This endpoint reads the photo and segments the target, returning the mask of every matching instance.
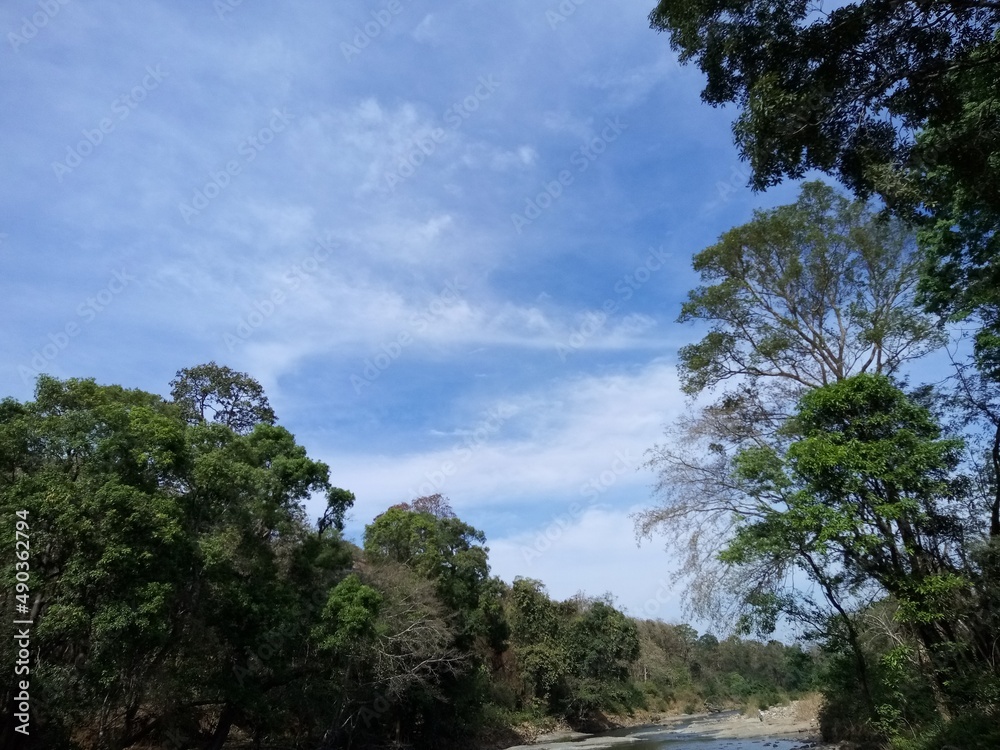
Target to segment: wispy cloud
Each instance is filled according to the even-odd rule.
[[[729,114],[700,106],[700,77],[678,66],[665,40],[647,29],[648,2],[471,4],[433,7],[395,0],[364,7],[314,4],[63,2],[8,4],[0,8],[0,30],[10,34],[0,75],[5,170],[0,285],[0,380],[5,395],[29,398],[31,373],[42,370],[164,392],[176,369],[213,359],[249,372],[264,383],[281,418],[309,450],[330,463],[337,483],[356,491],[355,534],[379,511],[428,486],[446,492],[464,518],[488,531],[499,571],[515,575],[517,546],[590,487],[597,500],[567,526],[565,554],[554,549],[536,573],[560,592],[609,588],[644,602],[627,568],[633,560],[626,511],[646,499],[650,479],[632,465],[658,438],[661,424],[683,404],[670,361],[690,334],[672,324],[694,279],[687,258],[767,199],[742,190],[718,194],[738,160],[729,141]],[[574,560],[590,543],[617,561],[603,572]],[[79,305],[112,294],[91,320],[79,318]],[[130,280],[111,289],[112,274],[124,268]]]

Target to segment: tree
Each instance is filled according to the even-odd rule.
[[[1000,383],[1000,233],[996,230],[1000,224],[1000,94],[996,88],[997,67],[985,64],[966,70],[949,73],[949,86],[959,100],[954,119],[942,121],[932,117],[917,140],[919,164],[907,172],[908,182],[903,186],[910,204],[926,209],[922,212],[914,211],[927,257],[921,286],[922,300],[930,310],[956,321],[974,319],[980,328],[974,339],[975,362],[984,375]],[[996,53],[997,42],[992,52],[979,52],[977,59]]]
[[[365,558],[374,571],[384,568],[405,570],[431,586],[451,628],[451,648],[463,658],[460,666],[442,677],[433,699],[419,700],[410,717],[428,732],[449,733],[464,722],[476,723],[482,713],[486,676],[496,657],[506,649],[507,627],[499,600],[503,590],[503,583],[489,577],[488,553],[483,533],[456,517],[445,497],[433,495],[391,507],[365,528],[364,543]],[[442,703],[446,703],[453,720],[449,725],[441,719]]]
[[[718,399],[677,422],[669,442],[653,447],[648,466],[658,472],[659,505],[638,515],[638,530],[647,536],[658,531],[683,561],[681,576],[689,577],[688,603],[702,616],[733,623],[751,591],[763,605],[779,571],[763,564],[757,570],[720,565],[716,555],[731,537],[733,517],[752,517],[760,509],[735,471],[734,456],[745,447],[770,447],[780,452],[787,439],[779,430],[807,390],[839,381],[858,373],[896,373],[907,362],[942,344],[943,336],[930,319],[912,306],[920,266],[912,234],[898,221],[882,220],[864,203],[850,202],[821,183],[807,183],[797,203],[757,214],[751,222],[724,233],[719,242],[695,255],[694,264],[705,283],[688,294],[679,321],[706,323],[711,327],[701,341],[679,350],[681,385],[692,396],[721,389]],[[828,594],[833,595],[837,582],[831,579]],[[732,599],[726,592],[741,591]]]
[[[639,694],[629,679],[630,669],[640,657],[640,643],[637,624],[613,607],[609,596],[595,599],[580,595],[561,603],[550,600],[541,581],[519,577],[515,579],[505,602],[510,629],[511,650],[521,679],[524,703],[546,706],[551,713],[583,726],[601,711],[627,711],[639,704]]]
[[[694,60],[708,78],[701,98],[714,106],[735,102],[741,110],[734,128],[739,149],[752,166],[754,187],[764,188],[786,177],[799,178],[812,168],[837,175],[845,184],[864,195],[877,184],[876,167],[914,164],[914,132],[930,122],[946,126],[962,119],[962,91],[954,88],[954,76],[977,70],[994,82],[1000,53],[996,45],[1000,8],[993,0],[948,0],[936,3],[920,3],[903,0],[860,0],[825,12],[801,0],[721,2],[713,0],[661,0],[649,16],[653,29],[667,32],[682,61]],[[960,165],[963,154],[936,151],[933,165]]]
[[[519,577],[514,580],[507,602],[507,618],[510,624],[512,650],[528,696],[553,706],[560,696],[569,668],[568,657],[563,646],[561,621],[554,603],[549,598],[541,581]]]
[[[581,609],[567,624],[564,630],[564,650],[568,658],[569,672],[563,712],[582,720],[601,710],[629,710],[639,702],[634,690],[628,683],[629,666],[639,658],[640,650],[636,624],[616,609],[607,600],[580,600]]]
[[[911,308],[918,267],[913,234],[899,222],[880,220],[865,203],[852,203],[821,182],[805,183],[797,203],[765,212],[756,212],[753,221],[724,233],[719,242],[697,254],[692,265],[710,285],[690,292],[678,322],[705,321],[713,326],[703,341],[680,349],[680,370],[684,391],[695,394],[741,376],[756,384],[765,379],[789,384],[793,391],[824,385],[857,372],[896,372],[902,364],[944,343],[928,317]]]
[[[33,729],[47,746],[64,746],[72,732],[91,733],[105,750],[164,740],[176,731],[179,743],[221,749],[233,725],[250,732],[265,731],[296,715],[296,707],[316,689],[307,678],[321,667],[310,655],[307,633],[349,559],[337,534],[319,533],[307,522],[302,502],[314,492],[331,492],[327,466],[311,459],[286,429],[261,422],[242,435],[218,423],[188,423],[173,404],[153,394],[82,380],[61,381],[45,376],[39,378],[34,401],[22,404],[6,399],[0,406],[0,551],[13,558],[15,511],[25,512],[31,524],[32,653],[44,656],[32,664]],[[13,672],[12,638],[5,637],[0,647],[3,664]],[[4,592],[15,592],[15,569],[6,566],[0,574]],[[2,697],[6,708],[12,694],[5,683]]]
[[[214,362],[180,370],[170,384],[172,399],[179,405],[186,420],[192,423],[211,421],[227,426],[239,434],[247,434],[256,424],[274,424],[276,418],[260,384],[246,373],[239,373],[227,367],[218,365]]]
[[[759,504],[755,515],[737,520],[735,535],[721,559],[737,566],[756,559],[774,563],[797,561],[820,585],[836,570],[853,589],[874,584],[898,605],[897,619],[915,637],[927,656],[927,677],[935,687],[944,713],[957,707],[948,694],[969,665],[988,663],[992,658],[992,629],[982,620],[980,600],[963,554],[964,533],[953,507],[963,503],[967,484],[956,475],[962,441],[945,437],[927,409],[913,402],[884,376],[861,374],[806,393],[796,414],[784,429],[796,438],[782,455],[770,448],[746,448],[736,458],[737,473]]]
[[[346,513],[348,509],[352,507],[356,498],[353,492],[340,488],[332,487],[327,494],[327,507],[323,515],[318,522],[318,529],[321,534],[328,529],[334,529],[338,532],[343,531]]]
[[[1000,239],[996,231],[1000,218],[1000,110],[996,84],[1000,72],[1000,6],[993,0],[947,0],[943,2],[915,2],[907,0],[859,0],[825,12],[803,1],[718,3],[713,0],[661,0],[649,17],[653,28],[667,32],[682,61],[694,61],[709,78],[701,98],[714,105],[736,103],[740,111],[734,126],[736,143],[753,170],[752,184],[758,190],[816,169],[836,176],[861,198],[877,193],[896,214],[920,227],[920,245],[928,251],[921,296],[928,309],[959,320],[975,315],[984,329],[977,341],[977,355],[1000,374]]]
[[[22,404],[6,399],[0,412],[0,441],[4,446],[0,484],[0,548],[8,559],[14,559],[14,523],[20,510],[30,527],[30,600],[33,628],[32,652],[46,657],[32,662],[33,733],[56,746],[74,727],[91,726],[102,732],[111,746],[125,746],[143,731],[142,705],[150,698],[149,682],[159,679],[181,633],[175,607],[186,578],[189,548],[183,534],[185,509],[165,486],[186,467],[184,426],[171,416],[161,397],[118,387],[100,387],[92,381],[59,381],[44,375],[37,382],[35,402]],[[10,632],[6,631],[1,653],[6,674],[14,675]],[[3,566],[2,590],[15,596],[14,566]],[[2,695],[4,708],[9,705],[8,682]]]
[[[333,742],[392,736],[399,743],[405,727],[407,739],[418,738],[427,725],[427,712],[440,711],[448,681],[468,669],[469,655],[454,648],[455,631],[449,623],[447,610],[438,600],[431,582],[402,565],[388,563],[368,569],[360,576],[352,573],[331,591],[319,623],[313,628],[312,639],[316,642],[327,672],[323,676],[335,689],[329,698],[334,707],[319,711],[327,717],[326,740]]]
[[[470,613],[479,606],[480,593],[488,579],[489,569],[484,534],[456,517],[445,499],[438,495],[414,500],[412,505],[405,503],[394,506],[379,516],[365,529],[364,548],[369,559],[374,562],[382,560],[405,565],[436,581],[443,602],[456,611]]]

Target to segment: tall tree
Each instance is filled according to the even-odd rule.
[[[679,320],[709,324],[709,330],[700,342],[681,348],[679,368],[683,388],[691,396],[716,391],[716,399],[679,420],[669,435],[673,439],[652,449],[649,466],[658,472],[658,505],[640,514],[638,528],[644,534],[660,533],[684,562],[682,572],[689,579],[688,600],[701,615],[733,620],[734,613],[722,605],[739,606],[748,587],[763,593],[777,572],[763,565],[752,573],[720,564],[715,555],[731,537],[733,516],[751,516],[760,510],[735,471],[734,456],[748,446],[780,448],[788,441],[779,431],[804,392],[863,372],[894,374],[905,363],[944,343],[932,319],[913,307],[919,263],[912,234],[897,221],[880,219],[865,203],[849,201],[821,183],[807,183],[797,203],[757,214],[751,222],[724,233],[719,242],[695,255],[694,264],[704,283],[690,293]],[[730,600],[723,594],[733,586],[744,593]],[[831,580],[830,595],[838,582]]]
[[[767,1],[661,0],[649,16],[653,28],[667,32],[682,61],[694,61],[708,77],[701,98],[713,105],[736,103],[739,112],[734,128],[736,144],[752,169],[752,184],[758,190],[816,169],[836,176],[861,198],[877,192],[894,212],[921,227],[921,243],[928,251],[922,296],[929,309],[959,319],[976,316],[985,329],[977,344],[978,355],[1000,374],[1000,221],[1000,103],[996,82],[1000,76],[1000,6],[993,0],[946,0],[937,3],[912,0],[857,0],[826,11],[802,0]]]
[[[336,709],[322,709],[316,713],[327,718],[326,739],[333,746],[350,746],[353,741],[366,738],[373,744],[381,738],[392,737],[397,743],[433,735],[426,714],[445,708],[447,683],[468,669],[470,655],[454,647],[455,633],[448,611],[435,594],[433,582],[399,564],[385,563],[346,577],[331,593],[312,635],[325,668],[323,679],[334,687],[330,698]]]
[[[373,571],[403,570],[432,586],[452,629],[450,646],[462,655],[461,663],[441,679],[433,700],[419,700],[409,723],[418,723],[429,732],[447,733],[451,730],[441,718],[444,711],[468,721],[482,713],[482,679],[497,656],[506,649],[507,628],[498,600],[504,586],[499,581],[489,578],[488,551],[483,533],[456,517],[445,497],[432,495],[391,507],[365,528],[364,543],[365,556]]]
[[[364,547],[368,558],[374,562],[383,560],[405,565],[437,582],[439,594],[446,605],[468,617],[479,606],[480,596],[489,575],[488,553],[483,532],[465,523],[455,516],[444,497],[436,495],[393,506],[378,517],[365,530]]]
[[[691,292],[678,321],[710,323],[712,329],[700,342],[680,349],[680,371],[685,392],[695,394],[741,376],[756,384],[766,380],[788,384],[793,390],[824,385],[857,372],[895,372],[901,365],[944,342],[929,318],[912,308],[918,265],[913,234],[899,222],[881,220],[864,202],[851,202],[821,182],[805,183],[797,203],[756,214],[751,222],[724,233],[719,242],[695,255],[693,265],[705,284]]]
[[[506,602],[507,614],[511,631],[512,653],[517,661],[518,671],[524,683],[523,688],[530,698],[541,700],[554,707],[561,696],[570,668],[563,637],[563,625],[556,605],[548,596],[542,583],[536,579],[515,578]]]
[[[738,565],[756,559],[776,560],[794,558],[815,579],[837,569],[853,587],[875,586],[897,604],[896,619],[909,630],[926,656],[926,673],[945,713],[956,708],[956,688],[969,673],[993,662],[993,623],[984,610],[985,597],[966,555],[966,531],[958,521],[969,484],[956,471],[960,458],[961,439],[944,437],[928,410],[909,399],[884,376],[859,375],[810,392],[802,398],[797,414],[784,429],[795,438],[783,455],[768,448],[746,448],[737,457],[738,475],[747,482],[747,490],[760,501],[756,516],[738,520],[735,537],[723,554],[723,560]]]
[[[600,711],[610,709],[628,710],[638,702],[627,681],[629,667],[639,657],[640,649],[636,624],[612,606],[610,600],[578,600],[578,612],[570,620],[564,630],[565,650],[569,665],[569,677],[563,711],[582,720]]]

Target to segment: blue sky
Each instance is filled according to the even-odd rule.
[[[731,112],[700,103],[701,75],[678,65],[666,38],[647,28],[652,0],[599,3],[593,0],[432,3],[410,0],[328,3],[185,0],[170,3],[19,0],[0,9],[4,181],[0,220],[1,394],[28,400],[38,371],[166,393],[176,369],[214,360],[261,380],[280,419],[313,456],[330,463],[333,482],[358,495],[347,534],[358,541],[364,526],[388,506],[431,491],[447,494],[459,516],[486,532],[496,575],[539,577],[556,597],[611,592],[630,613],[681,621],[677,594],[664,584],[671,562],[656,542],[637,547],[630,513],[652,503],[644,453],[685,405],[675,375],[676,350],[699,333],[675,322],[683,296],[696,282],[690,256],[759,209],[795,200],[794,184],[754,195],[731,141]]]

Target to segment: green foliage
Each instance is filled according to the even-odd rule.
[[[523,676],[529,697],[548,702],[553,701],[569,671],[568,658],[562,643],[562,625],[556,605],[548,597],[541,582],[517,577],[514,582],[507,600],[507,615],[513,652],[517,660],[518,670]]]
[[[627,676],[629,664],[637,658],[639,653],[639,643],[635,624],[606,602],[597,601],[590,604],[569,626],[567,636],[568,655],[576,666],[576,671],[583,676],[603,681],[623,681]]]
[[[715,105],[734,101],[741,110],[734,129],[737,143],[753,169],[753,185],[762,188],[815,169],[834,174],[860,198],[877,193],[891,212],[916,227],[924,259],[920,296],[926,308],[953,321],[973,320],[976,364],[983,375],[995,382],[1000,375],[1000,234],[1000,104],[996,84],[1000,62],[1000,9],[994,2],[933,3],[863,0],[820,13],[804,2],[718,4],[707,0],[660,0],[650,17],[653,28],[668,32],[683,61],[695,61],[709,78],[702,97]],[[1000,535],[1000,506],[991,532]],[[717,335],[715,349],[728,345]],[[760,341],[761,356],[770,346]]]
[[[974,65],[949,69],[967,109],[957,125],[988,165],[965,168],[952,158],[961,142],[929,129],[920,139],[924,162],[903,162],[881,171],[879,158],[899,146],[892,133],[867,132],[864,158],[843,149],[825,168],[860,169],[853,177],[880,188],[901,217],[921,222],[920,240],[933,251],[925,262],[924,299],[952,317],[975,316],[983,326],[976,339],[977,378],[960,368],[956,400],[941,400],[924,388],[909,398],[888,376],[940,343],[944,334],[913,306],[918,264],[912,236],[902,223],[876,217],[864,203],[849,203],[818,183],[807,183],[797,204],[758,214],[694,258],[704,284],[691,292],[680,319],[711,323],[707,337],[681,350],[681,383],[691,395],[725,384],[721,399],[680,421],[677,444],[657,447],[651,464],[660,471],[661,506],[642,514],[641,530],[664,529],[685,558],[683,573],[692,576],[691,597],[702,614],[721,618],[735,612],[741,632],[771,633],[782,615],[805,625],[839,657],[840,676],[827,682],[826,727],[835,734],[866,740],[903,736],[894,727],[920,727],[970,708],[988,714],[996,710],[995,567],[973,553],[986,537],[1000,538],[1000,422],[990,361],[996,340],[994,242],[997,215],[992,118],[995,89],[985,78],[996,57],[969,48]],[[728,77],[758,73],[744,102],[757,129],[790,101],[778,78],[749,67],[803,51],[797,45],[828,24],[799,5],[729,7],[664,1],[654,13],[683,49],[709,67],[711,96],[730,96],[748,81]],[[965,442],[939,428],[939,414],[965,426],[986,423],[990,436],[969,431],[971,440],[989,441],[987,465],[967,459]],[[892,608],[880,627],[894,638],[873,637],[868,622],[874,603]],[[717,694],[751,690],[740,680],[715,678],[708,686]],[[827,18],[858,19],[877,2],[834,9]],[[762,59],[742,57],[777,33],[789,46],[766,49]],[[792,572],[809,578],[809,591],[785,585]],[[692,676],[714,671],[705,658],[694,662]],[[786,169],[761,151],[761,169]],[[844,40],[815,38],[809,43],[832,49]],[[939,112],[927,116],[935,127],[946,128]],[[799,133],[823,149],[816,132]],[[787,146],[780,135],[764,149]],[[795,84],[808,86],[809,68]],[[862,160],[837,167],[839,157]],[[973,134],[974,122],[990,132]],[[907,7],[916,15],[935,12]]]
[[[734,377],[726,396],[685,425],[684,435],[699,441],[703,457],[659,448],[656,460],[667,503],[644,516],[644,530],[663,525],[692,547],[689,560],[706,560],[697,542],[720,528],[736,527],[718,559],[722,571],[692,562],[688,569],[715,579],[700,581],[701,594],[718,582],[730,583],[745,605],[743,626],[767,630],[781,613],[810,625],[832,653],[825,678],[824,734],[869,743],[890,739],[897,748],[989,746],[998,706],[996,540],[1000,538],[1000,419],[995,386],[1000,374],[1000,104],[996,83],[1000,66],[1000,6],[993,2],[933,3],[863,0],[819,11],[806,2],[660,0],[650,17],[653,28],[670,33],[671,45],[706,74],[705,102],[738,105],[734,139],[753,170],[751,182],[758,190],[816,169],[837,176],[859,199],[878,194],[888,212],[915,227],[922,257],[919,300],[930,313],[973,324],[975,375],[959,366],[951,416],[973,440],[986,442],[987,457],[962,458],[962,442],[944,434],[929,411],[887,379],[905,358],[885,336],[898,332],[916,356],[935,343],[936,332],[911,305],[916,255],[908,248],[895,279],[842,262],[845,232],[829,212],[801,213],[803,225],[762,214],[698,256],[699,270],[715,285],[694,290],[681,318],[707,320],[714,326],[703,340],[682,349],[681,374],[686,391],[694,394]],[[781,588],[782,573],[804,570],[821,599]],[[895,311],[875,303],[881,319],[855,315],[878,296],[894,301]],[[843,333],[853,327],[876,355],[868,357]],[[858,291],[860,302],[839,303],[844,288]],[[819,273],[803,274],[816,247]],[[802,287],[835,294],[802,295]]]
[[[1000,36],[970,55],[974,68],[950,71],[946,75],[955,103],[948,117],[931,117],[916,141],[917,164],[909,170],[903,199],[925,210],[914,218],[920,225],[920,243],[928,251],[921,286],[922,297],[929,309],[957,320],[975,317],[981,327],[975,336],[975,352],[978,368],[993,381],[1000,380],[1000,234],[997,229],[1000,212],[1000,97],[996,88],[997,57],[1000,52]]]
[[[796,203],[756,214],[752,221],[723,233],[719,242],[694,255],[693,268],[700,273],[703,285],[690,292],[678,322],[707,321],[713,328],[700,342],[681,347],[679,369],[684,390],[693,395],[732,378],[772,378],[798,386],[815,387],[864,371],[892,373],[904,362],[944,343],[929,318],[909,306],[918,263],[912,233],[898,221],[880,219],[864,202],[851,202],[820,182],[805,183]]]
[[[488,577],[487,548],[481,545],[486,541],[483,533],[453,516],[435,516],[431,512],[411,509],[407,504],[391,507],[366,528],[364,545],[367,554],[371,560],[386,560],[405,565],[426,576],[438,581],[442,597],[449,605],[459,609],[464,607],[473,608],[478,604],[478,594]]]
[[[897,628],[886,630],[879,622],[880,618],[891,613],[891,605],[883,603],[871,607],[861,627],[863,648],[869,665],[867,688],[871,697],[871,706],[862,699],[863,691],[859,684],[853,656],[840,649],[833,643],[828,644],[831,656],[821,677],[825,698],[819,717],[822,731],[826,739],[850,739],[867,744],[883,744],[887,738],[897,741],[936,721],[937,712],[933,688],[922,671],[919,650],[912,643],[901,638],[902,631]]]
[[[741,522],[734,541],[722,555],[731,564],[775,557],[783,549],[792,550],[819,585],[829,585],[831,569],[839,580],[857,588],[874,585],[893,602],[892,620],[885,626],[898,631],[896,643],[864,646],[852,618],[841,612],[855,657],[838,661],[840,672],[831,673],[825,722],[829,736],[897,736],[901,727],[925,724],[969,701],[968,677],[990,671],[992,647],[986,644],[995,625],[982,598],[993,586],[977,586],[978,573],[952,551],[964,544],[964,527],[957,520],[964,505],[964,483],[954,477],[963,441],[943,436],[932,415],[882,376],[860,375],[809,392],[784,430],[794,439],[783,456],[774,451],[748,450],[736,464],[751,493],[781,500],[763,507],[758,517]],[[856,696],[868,696],[859,707]]]
[[[822,679],[824,699],[819,715],[820,730],[825,741],[852,740],[867,745],[876,741],[878,736],[872,723],[872,709],[869,699],[872,683],[881,684],[876,680],[870,680],[865,684],[860,684],[854,654],[842,651],[834,654],[827,662]]]
[[[503,642],[504,628],[495,621],[498,610],[495,597],[483,596],[489,587],[488,551],[483,533],[454,516],[443,497],[415,499],[413,506],[405,503],[390,508],[365,529],[364,547],[367,558],[374,562],[389,562],[404,565],[436,583],[438,595],[443,603],[457,614],[463,636],[468,638],[489,633],[493,640]]]
[[[364,643],[376,636],[376,621],[384,598],[374,589],[361,583],[357,575],[350,575],[342,581],[331,591],[326,605],[322,613],[322,627],[313,637],[317,639],[321,648],[349,653],[358,651],[358,643]]]
[[[712,105],[735,103],[741,110],[734,129],[738,147],[754,169],[753,184],[761,189],[788,177],[800,177],[812,168],[838,175],[842,182],[861,192],[872,189],[874,166],[916,163],[912,132],[923,126],[953,127],[963,122],[963,93],[954,80],[980,72],[988,81],[995,81],[996,54],[990,51],[1000,19],[1000,10],[991,2],[924,4],[886,0],[862,0],[817,14],[809,3],[797,0],[720,3],[709,0],[661,0],[649,17],[653,28],[667,32],[682,61],[694,61],[708,78],[701,98]],[[930,165],[962,165],[964,154],[939,153]]]
[[[961,748],[961,750],[993,750],[1000,745],[1000,728],[995,714],[970,711],[957,720],[949,722],[936,722],[915,733],[897,733],[892,742],[892,750],[937,750],[941,748]]]
[[[694,396],[718,389],[715,400],[680,418],[667,443],[654,448],[650,466],[658,471],[658,505],[640,514],[639,527],[643,533],[663,532],[690,584],[686,596],[694,611],[703,618],[736,623],[741,632],[772,633],[781,615],[813,627],[848,597],[855,582],[840,576],[827,544],[798,549],[802,528],[821,526],[833,531],[841,520],[832,508],[809,502],[806,491],[792,512],[783,514],[799,488],[787,468],[785,450],[796,437],[786,424],[805,393],[862,374],[892,374],[945,341],[943,332],[912,304],[920,266],[913,234],[902,222],[883,219],[866,202],[852,202],[820,182],[805,183],[796,203],[756,214],[752,221],[729,231],[693,259],[703,284],[690,292],[679,320],[711,325],[705,338],[680,350],[679,370],[683,388]],[[827,571],[814,598],[783,586],[797,565]],[[809,563],[802,555],[816,555]]]
[[[247,434],[258,424],[273,424],[276,418],[259,383],[248,375],[211,362],[206,364],[179,370],[171,384],[171,396],[180,409],[184,419],[191,423],[211,421],[228,427],[238,434]]]
[[[229,406],[195,414],[189,391],[177,391],[181,402],[88,380],[40,379],[33,402],[0,402],[0,552],[11,557],[15,510],[26,510],[31,524],[33,636],[32,690],[33,730],[45,747],[79,750],[120,750],[131,747],[219,748],[236,732],[252,744],[377,747],[394,741],[422,748],[460,746],[481,729],[521,719],[568,718],[583,725],[603,713],[630,711],[651,701],[693,695],[777,694],[784,670],[801,682],[809,660],[800,653],[794,670],[784,663],[784,647],[702,637],[688,627],[636,622],[615,608],[609,598],[552,601],[539,582],[518,578],[511,587],[490,576],[484,534],[457,518],[445,499],[435,495],[391,508],[367,528],[363,552],[341,541],[338,531],[354,494],[331,485],[327,465],[311,459],[290,433],[246,404],[265,403],[259,386],[241,374],[244,397],[221,391]],[[305,502],[325,497],[327,510],[314,527],[306,517]],[[2,639],[0,661],[6,670],[14,666],[13,638]],[[223,370],[213,365],[181,372],[192,382]],[[2,590],[15,592],[15,571],[2,569]],[[10,686],[0,697],[10,705]],[[9,715],[0,730],[10,733]]]
[[[639,658],[631,669],[632,679],[638,683],[647,697],[647,705],[664,710],[684,710],[692,713],[706,702],[715,705],[759,708],[782,703],[816,689],[820,657],[819,653],[803,651],[800,646],[786,646],[776,641],[765,643],[731,636],[721,641],[709,632],[700,637],[689,627],[641,620],[637,625],[640,644]]]
[[[285,429],[261,422],[242,435],[218,424],[188,424],[179,408],[155,395],[82,380],[59,381],[42,376],[33,403],[5,402],[0,423],[0,441],[7,447],[0,482],[4,554],[12,554],[14,510],[28,510],[32,532],[32,593],[36,610],[33,647],[46,658],[34,670],[34,695],[39,699],[41,732],[55,742],[70,729],[87,727],[103,734],[110,747],[124,747],[165,729],[165,719],[195,730],[217,706],[218,730],[228,734],[230,716],[264,722],[276,712],[295,710],[293,705],[266,705],[265,695],[305,666],[295,635],[305,635],[300,623],[318,611],[313,588],[328,585],[347,560],[336,537],[318,539],[305,523],[302,500],[329,487],[326,465],[310,460]],[[4,571],[3,589],[14,590],[13,571]],[[269,659],[252,659],[266,642]],[[12,656],[4,641],[4,663]]]

